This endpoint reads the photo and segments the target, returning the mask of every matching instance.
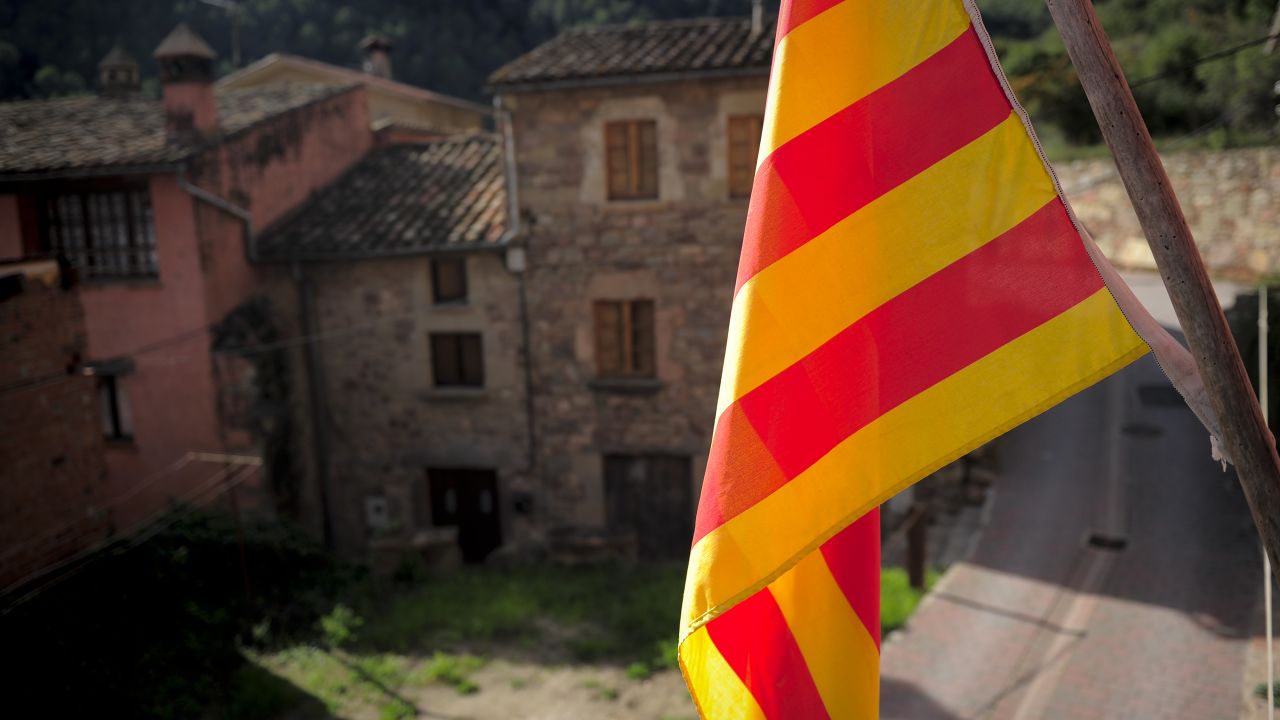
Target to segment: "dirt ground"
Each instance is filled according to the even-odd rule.
[[[473,694],[463,695],[448,685],[440,684],[402,690],[399,695],[418,709],[418,717],[454,720],[577,720],[585,718],[596,720],[695,720],[697,716],[679,673],[670,669],[657,672],[645,680],[630,679],[621,667],[591,665],[553,666],[499,659],[494,659],[469,676],[481,688]],[[346,720],[378,720],[380,716],[377,706],[362,703],[359,707],[346,708],[335,715],[326,714],[317,718],[305,711],[289,715],[288,720],[318,720],[337,717]]]

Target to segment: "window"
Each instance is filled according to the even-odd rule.
[[[437,258],[432,260],[431,267],[434,304],[465,303],[467,299],[468,293],[465,258]]]
[[[117,187],[46,196],[42,198],[41,211],[44,250],[61,254],[87,278],[151,278],[157,275],[156,243],[149,194],[145,187]]]
[[[656,122],[652,120],[611,121],[605,125],[606,171],[608,186],[608,199],[613,200],[640,199],[656,199],[658,195],[658,176]]]
[[[627,301],[597,301],[594,305],[594,321],[597,374],[603,378],[652,378],[655,374],[655,328],[654,303],[650,300],[631,300]]]
[[[99,375],[97,388],[104,436],[107,440],[131,441],[133,437],[133,430],[130,406],[121,386],[121,377],[114,375]]]
[[[435,386],[441,387],[483,387],[484,382],[482,346],[480,333],[439,333],[430,336]]]
[[[762,130],[762,115],[743,115],[728,117],[728,180],[730,197],[737,198],[749,197],[752,189],[756,167]]]

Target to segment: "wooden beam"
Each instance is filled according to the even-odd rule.
[[[1255,524],[1274,565],[1280,565],[1280,458],[1254,395],[1253,390],[1189,228],[1121,68],[1090,0],[1045,0],[1065,44],[1145,234],[1203,380],[1223,433],[1222,441],[1235,467]]]

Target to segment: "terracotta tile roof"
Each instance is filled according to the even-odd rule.
[[[750,20],[743,18],[703,18],[697,19],[586,27],[567,31],[498,69],[488,79],[492,87],[542,83],[592,80],[601,81],[616,77],[689,72],[768,72],[774,41],[770,23],[766,22],[764,32],[752,33]]]
[[[337,181],[316,194],[285,219],[263,232],[256,240],[257,257],[266,260],[358,258],[421,253],[441,249],[497,247],[507,229],[508,199],[502,147],[499,137],[485,132],[456,136],[420,145],[396,145],[373,151]]]
[[[246,90],[219,91],[216,96],[221,134],[198,144],[178,145],[165,142],[163,107],[159,99],[80,96],[55,99],[0,103],[0,174],[41,173],[93,168],[162,165],[179,162],[220,139],[231,137],[265,120],[349,90],[353,87],[305,86],[300,85]]]

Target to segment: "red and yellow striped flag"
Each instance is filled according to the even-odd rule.
[[[1109,294],[998,65],[976,10],[968,0],[782,0],[760,156],[737,280],[716,424],[703,485],[682,611],[680,666],[704,718],[875,718],[879,708],[879,504],[918,479],[1133,361],[1147,350]]]

